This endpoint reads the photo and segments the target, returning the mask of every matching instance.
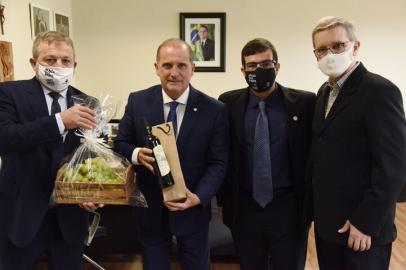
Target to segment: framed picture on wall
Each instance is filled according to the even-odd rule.
[[[12,43],[10,42],[4,41],[0,41],[0,82],[9,81],[15,80],[14,79],[14,75],[13,58]]]
[[[72,36],[70,34],[70,29],[71,29],[70,25],[71,25],[70,21],[70,17],[64,14],[57,11],[54,11],[54,20],[55,30],[59,32],[61,32],[68,36]]]
[[[47,31],[52,30],[53,30],[53,25],[51,17],[51,10],[47,8],[31,4],[30,5],[30,9],[31,29],[31,33],[33,40],[39,33]]]
[[[225,40],[226,18],[226,13],[180,13],[180,37],[189,44],[192,50],[193,54],[192,58],[196,66],[196,72],[225,72]]]

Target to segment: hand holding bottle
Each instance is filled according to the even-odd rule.
[[[154,174],[154,169],[152,164],[156,161],[155,160],[152,155],[152,153],[153,153],[151,149],[147,148],[143,147],[145,148],[140,148],[137,159],[140,164],[141,164],[149,170],[150,172]]]

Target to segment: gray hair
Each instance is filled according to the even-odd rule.
[[[317,33],[327,30],[332,29],[339,26],[343,27],[346,30],[348,38],[352,41],[356,41],[357,39],[355,32],[355,28],[351,22],[343,18],[330,16],[328,16],[320,19],[317,23],[312,32],[312,36],[313,48],[314,46],[314,38]]]
[[[75,51],[74,47],[73,42],[68,36],[60,32],[54,31],[46,31],[48,32],[43,32],[37,35],[33,43],[32,51],[33,59],[37,59],[39,55],[39,53],[38,49],[41,42],[47,42],[49,45],[56,42],[63,42],[70,46],[71,47],[73,51],[73,55],[75,56]]]

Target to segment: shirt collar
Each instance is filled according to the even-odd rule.
[[[45,95],[47,95],[52,92],[54,92],[50,90],[45,87],[41,84],[41,86],[43,90]],[[65,99],[66,99],[67,93],[68,88],[60,92],[57,92]]]
[[[185,105],[187,104],[187,100],[189,96],[190,91],[190,87],[188,86],[186,89],[178,99],[174,100],[167,95],[163,88],[162,87],[163,104],[168,104],[169,102],[176,101],[181,104]]]
[[[265,103],[270,104],[272,100],[276,99],[279,95],[280,96],[281,91],[280,90],[277,83],[275,83],[275,88],[273,92],[263,100]],[[254,94],[250,88],[249,89],[249,95],[248,106],[251,107],[256,107],[261,100],[261,99]]]
[[[357,62],[340,78],[335,84],[331,84],[329,81],[328,83],[330,87],[335,88],[341,89],[345,82],[356,68],[357,68],[360,63],[358,60]]]

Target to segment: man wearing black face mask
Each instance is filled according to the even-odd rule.
[[[274,46],[266,39],[258,38],[248,42],[244,47],[241,55],[242,65],[241,70],[249,87],[224,93],[218,98],[227,105],[229,113],[231,149],[227,176],[218,194],[218,202],[223,210],[223,221],[231,230],[236,246],[242,270],[264,270],[270,267],[274,270],[304,269],[307,238],[307,229],[300,223],[303,201],[305,167],[311,140],[311,126],[315,97],[313,93],[287,88],[275,82],[280,66]]]

